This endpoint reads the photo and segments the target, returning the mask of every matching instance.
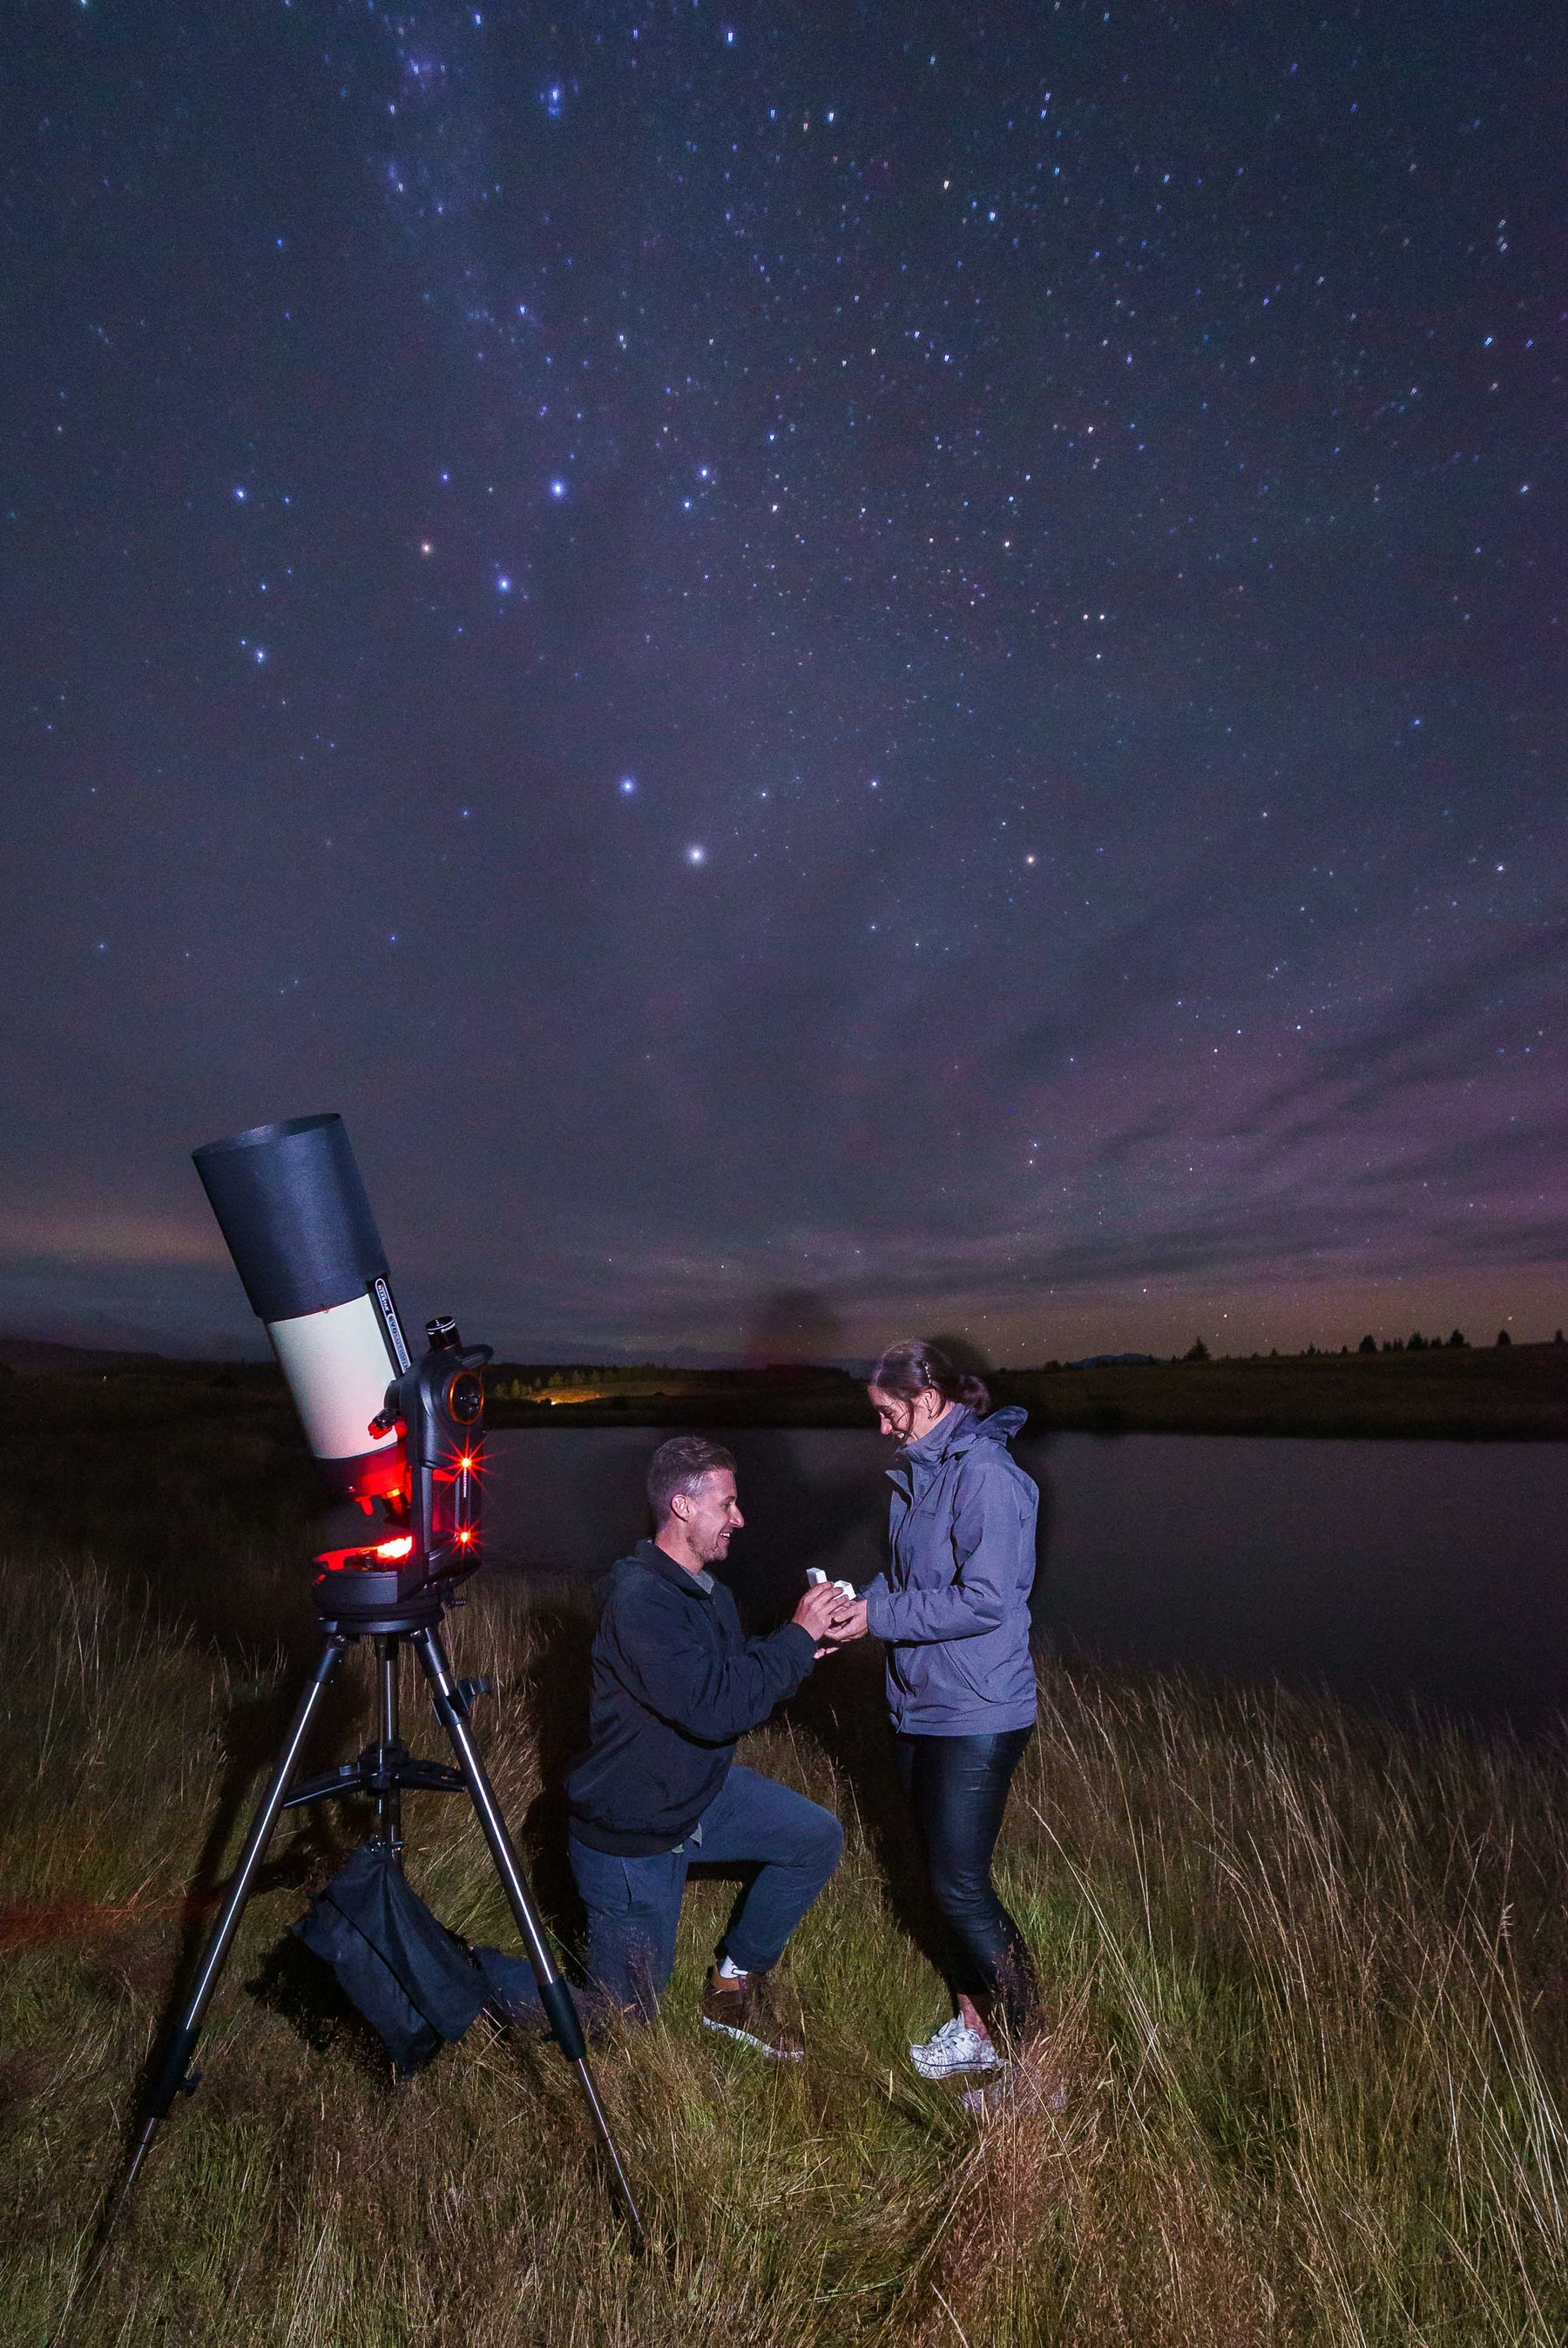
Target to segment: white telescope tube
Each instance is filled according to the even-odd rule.
[[[362,1476],[370,1474],[369,1455],[398,1450],[395,1430],[373,1437],[369,1422],[381,1411],[391,1373],[382,1320],[368,1292],[344,1303],[267,1325],[267,1333],[292,1394],[312,1450],[334,1485],[353,1481],[363,1490]]]

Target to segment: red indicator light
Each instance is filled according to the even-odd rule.
[[[472,1529],[467,1528],[463,1528],[458,1531],[457,1540],[460,1544],[469,1544],[473,1541],[474,1536]]]
[[[471,1471],[477,1467],[477,1459],[471,1455],[463,1455],[460,1458],[459,1465],[463,1469]]]
[[[378,1563],[399,1560],[410,1555],[414,1546],[413,1536],[400,1536],[375,1546],[362,1546],[329,1550],[318,1554],[315,1561],[330,1571],[369,1571]]]

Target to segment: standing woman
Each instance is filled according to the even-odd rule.
[[[988,1388],[932,1345],[911,1340],[890,1346],[878,1359],[867,1390],[883,1434],[899,1443],[890,1478],[889,1566],[861,1594],[865,1627],[887,1643],[886,1687],[901,1781],[922,1843],[934,1900],[950,1931],[956,2015],[910,2051],[917,2070],[928,2078],[995,2069],[1000,2059],[990,2028],[997,2022],[1016,2048],[1040,2027],[1038,1979],[1020,1930],[991,1883],[990,1864],[1013,1772],[1031,1735],[1037,1709],[1028,1603],[1034,1574],[1038,1489],[1006,1447],[1027,1416],[1019,1407],[990,1411]]]

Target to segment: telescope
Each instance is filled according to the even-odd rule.
[[[196,1149],[193,1159],[253,1309],[262,1322],[329,1490],[379,1519],[361,1544],[320,1552],[312,1588],[323,1640],[187,1997],[151,2069],[131,2147],[99,2232],[104,2246],[173,2100],[200,2084],[192,2061],[198,2036],[282,1811],[359,1794],[374,1803],[374,1865],[395,1872],[401,1898],[415,1902],[402,1878],[402,1790],[468,1793],[531,1968],[545,2021],[577,2075],[637,2241],[644,2240],[641,2221],[589,2065],[580,2016],[559,1971],[468,1722],[486,1682],[455,1679],[440,1633],[444,1611],[481,1561],[485,1346],[466,1346],[449,1315],[427,1322],[425,1352],[414,1358],[394,1298],[387,1259],[341,1116],[324,1113],[260,1127]],[[376,1658],[377,1735],[354,1760],[302,1779],[296,1774],[328,1684],[347,1647],[365,1639]],[[415,1756],[399,1734],[399,1661],[405,1644],[416,1655],[457,1766]]]
[[[194,1162],[250,1301],[264,1327],[324,1480],[334,1496],[383,1514],[383,1538],[321,1553],[314,1593],[323,1614],[362,1620],[471,1573],[480,1561],[484,1389],[479,1373],[491,1349],[464,1346],[453,1319],[442,1315],[426,1323],[429,1352],[414,1362],[394,1296],[386,1255],[341,1117],[326,1113],[258,1128],[195,1150]]]

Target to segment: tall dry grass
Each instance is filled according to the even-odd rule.
[[[908,2070],[904,2046],[943,2011],[916,1867],[896,1808],[871,1656],[838,1657],[746,1756],[839,1808],[851,1829],[845,1863],[790,1952],[811,2038],[805,2065],[778,2073],[694,2028],[695,1993],[732,1888],[694,1882],[663,2020],[600,2047],[599,2076],[659,2241],[654,2257],[632,2257],[599,2176],[571,2076],[548,2044],[520,2041],[487,2023],[403,2086],[285,1930],[360,1830],[326,1811],[287,1819],[202,2041],[203,2087],[171,2116],[102,2281],[72,2296],[149,2044],[200,1932],[292,1694],[297,1659],[186,1636],[77,1554],[56,1559],[34,1543],[5,1566],[0,2120],[0,2337],[74,2342],[276,2343],[292,2348],[566,2348],[566,2343],[1073,2343],[1073,2348],[1249,2348],[1266,2342],[1560,2345],[1568,2335],[1567,1933],[1568,1774],[1562,1747],[1357,1715],[1308,1696],[1052,1672],[1005,1828],[999,1871],[1049,1984],[1052,2027],[1029,2092],[979,2125]],[[500,1684],[479,1721],[500,1788],[563,1935],[574,1931],[555,1787],[577,1724],[588,1624],[579,1601],[492,1581],[451,1624],[456,1659]],[[509,1926],[470,1820],[456,1800],[415,1796],[407,1802],[413,1879],[458,1931],[509,1942]],[[328,1731],[348,1751],[366,1728],[364,1673],[352,1664]],[[251,1579],[246,1618],[263,1619],[278,1567],[261,1554],[223,1570]],[[408,1687],[412,1733],[434,1752],[435,1725]]]

